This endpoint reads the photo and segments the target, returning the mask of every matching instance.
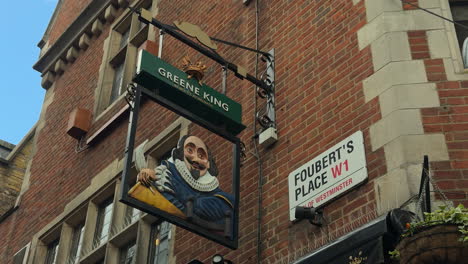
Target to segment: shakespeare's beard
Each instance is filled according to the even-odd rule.
[[[186,166],[190,172],[190,173],[195,180],[197,180],[202,176],[206,174],[206,170],[207,168],[203,165],[197,162],[195,162],[190,159],[186,157],[184,158],[185,160]]]
[[[190,169],[190,173],[195,180],[198,180],[200,176],[200,171],[196,169]]]

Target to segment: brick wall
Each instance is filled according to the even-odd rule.
[[[422,109],[421,112],[425,133],[443,133],[446,139],[450,161],[431,162],[434,178],[437,185],[443,193],[443,196],[438,192],[433,196],[437,199],[451,199],[455,204],[462,203],[466,206],[468,205],[467,195],[468,185],[468,139],[467,135],[468,123],[468,107],[467,103],[468,89],[468,81],[448,81],[446,71],[442,58],[431,58],[426,31],[421,31],[409,31],[408,36],[413,60],[423,60],[426,70],[428,81],[436,84],[437,90],[440,100],[440,107]]]
[[[20,192],[25,173],[29,162],[30,162],[33,145],[33,138],[28,135],[26,141],[16,147],[14,156],[6,163],[0,163],[0,216],[3,216],[8,210],[12,209]],[[12,242],[11,232],[14,228],[15,220],[17,216],[14,213],[1,222],[0,235],[4,238],[0,242],[0,248],[3,248],[0,252],[0,259],[8,259],[12,256],[7,257],[6,250],[10,245],[11,240]]]
[[[352,222],[364,213],[374,210],[374,195],[372,179],[386,172],[383,149],[372,151],[369,144],[368,126],[380,118],[378,99],[365,103],[360,82],[373,73],[370,49],[358,50],[356,32],[365,22],[363,5],[354,6],[347,1],[303,3],[284,1],[260,1],[260,50],[276,49],[277,111],[279,142],[268,150],[261,149],[264,184],[262,188],[263,200],[258,208],[258,164],[253,154],[254,148],[251,140],[253,125],[253,86],[233,78],[228,81],[228,95],[243,104],[243,123],[249,126],[240,136],[248,148],[248,156],[241,170],[240,247],[236,252],[224,249],[207,240],[178,229],[176,236],[177,263],[185,263],[195,258],[207,262],[216,252],[237,263],[254,263],[257,258],[257,220],[259,209],[262,213],[261,236],[261,257],[264,263],[280,263],[280,261],[293,260],[293,255],[302,250],[308,239],[304,234],[320,236],[320,230],[303,221],[294,225],[289,222],[287,177],[290,172],[311,159],[342,139],[360,129],[364,131],[370,183],[358,188],[350,194],[337,200],[325,209],[325,214],[332,217],[331,225],[327,228],[336,235],[345,233],[345,223]],[[161,1],[160,19],[167,23],[174,20],[187,21],[201,26],[211,35],[251,47],[255,46],[254,31],[255,8],[253,4],[246,8],[236,2],[224,1],[215,4],[198,1],[192,2],[197,8],[189,14],[184,12],[183,1]],[[220,54],[236,63],[243,64],[253,73],[254,65],[254,55],[220,45]],[[181,58],[187,51],[180,53],[181,44],[168,39],[162,58],[176,64],[179,59],[166,54],[179,54]],[[213,87],[219,87],[219,71],[212,63],[210,71],[215,71],[214,77],[208,73],[207,84]],[[214,28],[203,14],[210,12],[210,21],[218,21]],[[233,29],[232,23],[241,23]]]
[[[13,206],[21,188],[22,182],[26,169],[28,163],[31,155],[32,143],[32,139],[30,138],[24,143],[15,150],[15,154],[11,160],[8,160],[8,163],[4,163],[0,162],[0,215],[2,215]]]
[[[79,15],[91,1],[91,0],[70,1],[62,0],[60,5],[58,5],[59,9],[55,19],[54,23],[50,25],[50,34],[48,39],[50,45],[54,45],[53,44],[67,28]]]
[[[229,74],[227,95],[243,105],[243,122],[248,128],[239,135],[247,147],[247,157],[241,169],[240,230],[239,250],[232,251],[178,228],[175,235],[177,263],[185,263],[195,258],[206,261],[218,252],[235,263],[255,263],[257,259],[257,247],[259,242],[261,263],[288,263],[328,242],[330,238],[323,236],[324,229],[332,237],[339,237],[374,217],[376,207],[374,181],[387,172],[384,147],[372,149],[369,128],[382,118],[378,97],[366,101],[363,91],[363,80],[374,74],[371,47],[359,49],[357,33],[367,22],[364,0],[355,4],[347,0],[325,1],[261,1],[259,7],[259,48],[266,51],[275,47],[276,57],[276,104],[279,141],[269,149],[260,148],[263,182],[261,189],[262,200],[258,204],[259,165],[252,140],[254,133],[254,86]],[[65,130],[70,112],[76,107],[94,109],[95,95],[104,48],[109,28],[107,23],[101,35],[92,39],[90,44],[55,82],[52,88],[55,95],[44,116],[45,125],[38,135],[37,150],[31,169],[30,187],[24,195],[20,206],[13,216],[0,224],[0,237],[7,235],[10,239],[7,244],[0,242],[0,262],[9,264],[13,253],[30,241],[32,236],[63,211],[65,205],[88,186],[92,178],[112,161],[123,156],[128,117],[121,118],[87,150],[75,154],[76,140],[67,135]],[[289,221],[288,174],[357,130],[363,130],[369,179],[366,183],[325,207],[326,225],[321,229],[303,221],[294,224]],[[466,82],[447,82],[442,61],[429,56],[425,31],[407,32],[413,60],[423,60],[429,81],[437,84],[442,107],[421,109],[425,133],[445,133],[451,160],[432,163],[439,186],[444,190],[455,191],[465,189],[468,175],[466,147],[467,143],[465,94],[468,86]],[[254,1],[246,8],[241,1],[161,0],[158,5],[159,11],[158,19],[169,24],[176,20],[197,24],[211,36],[255,48],[255,8]],[[221,83],[221,67],[166,35],[162,59],[177,66],[184,55],[189,55],[193,61],[202,60],[209,66],[204,82],[219,91]],[[159,133],[177,117],[148,100],[143,104],[138,125],[137,144]],[[89,1],[65,0],[50,35],[50,41],[54,42],[76,15]],[[226,59],[247,68],[249,73],[254,74],[255,54],[219,44],[218,52]],[[207,143],[217,155],[218,165],[222,168],[221,185],[226,186],[230,154],[220,138],[213,138]],[[105,116],[92,126],[91,131],[95,131],[125,104],[123,100]],[[203,137],[208,134],[197,126],[191,126],[191,132]],[[259,211],[261,215],[260,243],[257,239]],[[265,66],[260,61],[259,72]],[[455,198],[465,203],[467,198]]]
[[[439,60],[425,60],[426,68],[432,68],[428,73],[428,78],[432,78],[436,83],[440,99],[441,106],[436,108],[429,108],[421,111],[423,119],[425,131],[429,133],[444,133],[451,161],[435,162],[431,163],[434,173],[434,177],[438,187],[448,199],[453,200],[455,204],[463,203],[465,207],[468,206],[467,192],[468,188],[468,137],[467,133],[468,107],[466,99],[468,95],[468,82],[464,81],[446,81],[444,64]],[[438,193],[436,193],[436,198],[441,199],[446,199]]]

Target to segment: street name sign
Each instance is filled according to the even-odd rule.
[[[290,221],[295,220],[295,208],[298,206],[313,207],[317,208],[331,201],[335,198],[350,191],[354,187],[362,183],[368,178],[366,164],[363,136],[362,131],[357,132],[335,145],[308,162],[304,164],[289,174],[288,180],[289,190],[289,199]]]

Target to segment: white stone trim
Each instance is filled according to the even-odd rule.
[[[372,20],[380,15],[385,12],[399,11],[403,10],[401,1],[399,0],[365,0],[366,10],[366,17],[368,22],[372,21]]]
[[[455,75],[464,73],[464,69],[463,65],[462,58],[454,26],[451,22],[445,21],[444,23],[445,27],[447,44],[449,45],[447,49],[450,53],[449,59],[450,57],[452,65],[450,68],[451,72],[449,73],[446,67],[447,74]],[[445,11],[445,17],[452,19],[450,11]]]
[[[368,24],[364,26],[357,32],[359,49],[361,50],[371,45],[371,50],[374,69],[375,73],[363,81],[363,87],[366,103],[378,96],[382,119],[371,125],[369,130],[372,152],[383,146],[388,174],[378,177],[374,181],[378,214],[383,214],[392,209],[400,206],[418,192],[420,177],[422,168],[421,163],[424,155],[429,155],[431,161],[449,160],[444,134],[424,134],[420,109],[428,107],[436,107],[441,106],[435,83],[428,83],[426,69],[423,60],[412,60],[410,47],[407,32],[415,30],[426,30],[431,58],[444,58],[448,79],[461,78],[449,73],[450,67],[446,66],[451,63],[453,68],[452,58],[460,58],[453,55],[455,49],[448,44],[455,41],[447,33],[447,24],[441,19],[420,10],[402,10],[401,0],[365,0],[367,18]],[[448,0],[420,0],[419,5],[438,14],[445,14],[444,2]]]
[[[380,15],[357,31],[358,37],[359,49],[362,50],[383,35],[389,32],[393,32],[415,30],[427,30],[444,29],[444,24],[442,20],[421,10],[406,10],[408,11],[394,12],[385,12]],[[433,13],[440,14],[442,10],[438,9],[430,9]]]
[[[440,103],[436,86],[434,83],[423,83],[421,84],[409,84],[393,86],[382,93],[379,97],[379,102],[381,110],[382,116],[386,116],[394,111],[398,110],[407,109],[417,109],[431,107],[436,107],[440,106]]]
[[[397,138],[384,146],[387,168],[388,171],[398,168],[405,167],[405,164],[417,163],[421,163],[423,155],[428,155],[431,162],[432,161],[441,161],[448,160],[449,158],[448,150],[445,142],[445,138],[443,134],[426,134],[422,135],[405,135]]]
[[[407,178],[407,174],[406,170],[402,169],[397,169],[399,170],[394,170],[378,178],[374,182],[374,187],[378,214],[383,214],[395,208],[399,207],[402,203],[410,198],[410,192],[408,187]]]
[[[451,52],[450,48],[449,41],[446,30],[431,30],[426,32],[430,55],[432,59],[441,58],[451,58]]]
[[[441,7],[440,4],[440,0],[419,0],[418,2],[418,6],[422,8],[427,8],[425,9],[433,8],[437,8]]]
[[[384,214],[390,210],[397,208],[410,199],[413,195],[417,194],[419,186],[418,186],[422,169],[421,162],[418,164],[413,164],[405,168],[400,168],[390,171],[385,175],[378,178],[374,181],[374,187],[376,198],[377,211],[379,215]]]
[[[393,140],[403,135],[415,135],[424,134],[421,117],[420,110],[418,109],[410,109],[408,110],[401,110],[395,111],[375,123],[376,124],[371,125],[369,129],[372,149],[374,151],[387,144]]]
[[[391,32],[383,35],[375,41],[371,43],[371,48],[374,71],[377,71],[387,64],[391,62],[402,61],[406,61],[411,60],[411,53],[407,32]]]
[[[47,112],[47,108],[51,105],[54,100],[55,94],[55,86],[56,85],[52,84],[51,88],[46,90],[44,98],[44,102],[43,102],[40,115],[34,131],[33,145],[29,160],[26,169],[22,183],[21,189],[16,201],[15,205],[20,205],[21,199],[25,192],[29,189],[30,185],[31,168],[33,160],[37,150],[37,139],[38,139],[37,135],[39,135],[41,131],[45,126],[46,121],[45,117]],[[19,145],[23,144],[21,141]]]
[[[406,84],[427,83],[427,78],[425,68],[423,61],[401,61],[399,62],[395,62],[389,63],[378,71],[363,81],[363,88],[366,102],[367,102],[378,96],[394,85]]]
[[[446,73],[447,79],[447,80],[452,81],[459,81],[468,80],[468,76],[467,72],[463,71],[461,72],[457,71],[454,67],[461,62],[451,58],[444,58],[443,61]]]

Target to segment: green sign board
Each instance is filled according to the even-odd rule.
[[[200,118],[214,125],[225,129],[234,135],[239,134],[245,127],[242,123],[242,109],[241,105],[210,87],[204,84],[201,85],[196,79],[188,79],[188,74],[167,63],[155,56],[144,50],[141,50],[138,57],[137,70],[134,80],[137,84],[141,85],[147,89],[152,90],[160,96],[180,107],[189,111]]]

